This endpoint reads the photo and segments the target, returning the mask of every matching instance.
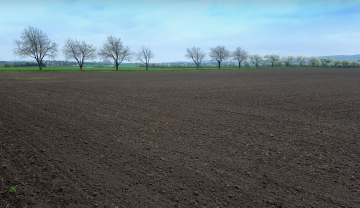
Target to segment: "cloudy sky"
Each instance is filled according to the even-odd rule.
[[[129,45],[132,50],[137,51],[142,45],[151,48],[157,56],[150,62],[165,62],[186,60],[184,54],[187,47],[198,46],[208,53],[210,48],[221,44],[231,50],[241,46],[252,54],[266,55],[267,54],[315,56],[328,55],[349,55],[360,54],[360,1],[356,0],[242,0],[139,0],[126,1],[104,0],[99,1],[83,0],[0,0],[1,5],[0,32],[0,60],[21,60],[13,54],[14,40],[19,38],[22,31],[28,26],[36,27],[44,31],[50,39],[58,43],[60,50],[67,38],[76,38],[100,47],[108,35],[121,37],[125,45]],[[60,52],[57,60],[65,60]]]

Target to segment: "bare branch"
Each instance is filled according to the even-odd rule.
[[[308,61],[311,66],[315,66],[319,64],[320,62],[318,58],[313,56],[311,57],[310,57]]]
[[[220,66],[222,61],[227,59],[230,58],[230,51],[225,48],[225,46],[218,46],[214,48],[210,48],[210,52],[211,51],[209,55],[212,59],[212,60],[216,60],[218,63],[218,67],[220,70]]]
[[[185,56],[185,57],[193,60],[197,67],[198,70],[200,66],[202,61],[203,61],[206,56],[206,55],[201,49],[197,47],[192,47],[194,48],[187,48],[186,51],[187,52]]]
[[[351,67],[358,68],[360,67],[360,62],[358,61],[351,61],[350,63]]]
[[[66,59],[75,59],[77,62],[80,68],[81,71],[85,60],[86,59],[87,59],[91,60],[96,58],[96,48],[92,45],[88,44],[83,41],[80,41],[76,39],[73,39],[69,38],[65,43],[65,44],[62,51]]]
[[[146,70],[148,70],[148,68],[149,62],[151,58],[154,58],[154,54],[152,50],[143,46],[142,46],[140,50],[135,54],[137,59],[138,60],[145,64],[146,66]]]
[[[239,65],[239,69],[241,68],[241,64],[242,62],[247,60],[249,56],[249,53],[240,47],[237,47],[232,53],[232,58],[233,56],[232,60],[234,60],[238,61]]]
[[[14,43],[15,43],[14,54],[22,58],[26,57],[30,57],[35,58],[37,62],[40,70],[42,70],[42,61],[46,55],[51,58],[56,58],[58,51],[57,47],[59,46],[55,42],[51,42],[47,35],[40,29],[29,26],[29,27],[24,29],[19,40],[15,40]]]
[[[124,47],[120,54],[119,64],[121,64],[124,60],[129,61],[131,61],[134,54],[131,51],[129,46],[125,46],[127,47]]]
[[[263,57],[267,60],[271,62],[272,66],[273,67],[274,67],[274,63],[280,60],[280,56],[275,54],[270,54],[272,55],[266,55]]]
[[[331,58],[320,58],[321,64],[322,62],[323,67],[325,67],[333,61]]]
[[[263,60],[262,56],[261,56],[257,54],[253,55],[250,55],[249,57],[251,61],[256,67],[257,68],[260,61]]]
[[[108,36],[106,41],[103,45],[99,52],[99,56],[105,59],[111,58],[115,61],[116,70],[118,70],[118,67],[124,60],[131,61],[133,54],[131,51],[129,46],[124,47],[121,38],[117,38],[112,36]]]
[[[303,66],[306,62],[306,57],[301,56],[297,56],[297,61],[298,61],[300,66]]]
[[[334,62],[334,66],[337,67],[341,65],[341,60],[335,59]]]
[[[289,67],[291,62],[295,57],[293,56],[284,56],[283,55],[282,60],[287,67]]]

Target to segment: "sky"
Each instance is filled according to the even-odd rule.
[[[45,32],[51,40],[59,44],[59,53],[56,60],[66,60],[60,51],[68,38],[75,38],[100,48],[109,35],[118,37],[135,52],[143,46],[150,48],[156,56],[150,62],[157,63],[177,61],[192,61],[185,58],[185,52],[188,47],[199,47],[208,54],[211,48],[220,45],[230,50],[240,47],[246,50],[251,54],[258,54],[263,56],[269,54],[277,54],[281,56],[308,56],[349,55],[360,54],[360,0],[354,0],[221,0],[133,0],[129,1],[117,0],[104,0],[98,1],[92,0],[0,0],[1,9],[0,28],[0,61],[23,60],[13,54],[14,40],[19,39],[22,31],[29,26],[38,28]]]

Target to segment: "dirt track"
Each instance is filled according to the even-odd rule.
[[[360,207],[360,69],[330,69],[280,69],[213,71],[86,72],[0,72],[0,208],[27,207],[222,207]],[[10,195],[8,187],[15,187],[17,192]]]

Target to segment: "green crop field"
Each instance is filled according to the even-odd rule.
[[[0,71],[40,71],[38,67],[14,67],[10,68],[0,67]],[[44,71],[79,71],[81,70],[77,67],[45,67],[41,70]],[[115,68],[91,68],[83,67],[82,71],[116,71]],[[119,71],[140,71],[145,70],[145,68],[119,68]]]
[[[39,68],[35,67],[10,67],[12,68],[4,67],[0,67],[0,71],[40,71]],[[77,67],[45,67],[41,70],[44,71],[79,71],[81,70]],[[149,68],[149,71],[161,71],[190,70],[197,70],[197,68]],[[84,67],[81,71],[116,71],[115,68],[88,68]],[[119,71],[146,71],[146,69],[144,68],[119,68]],[[213,67],[215,68],[201,68],[198,70],[217,70],[217,68]],[[237,68],[231,68],[223,67],[225,68],[221,68],[221,70],[237,70]],[[243,69],[247,69],[245,68],[240,68]]]

